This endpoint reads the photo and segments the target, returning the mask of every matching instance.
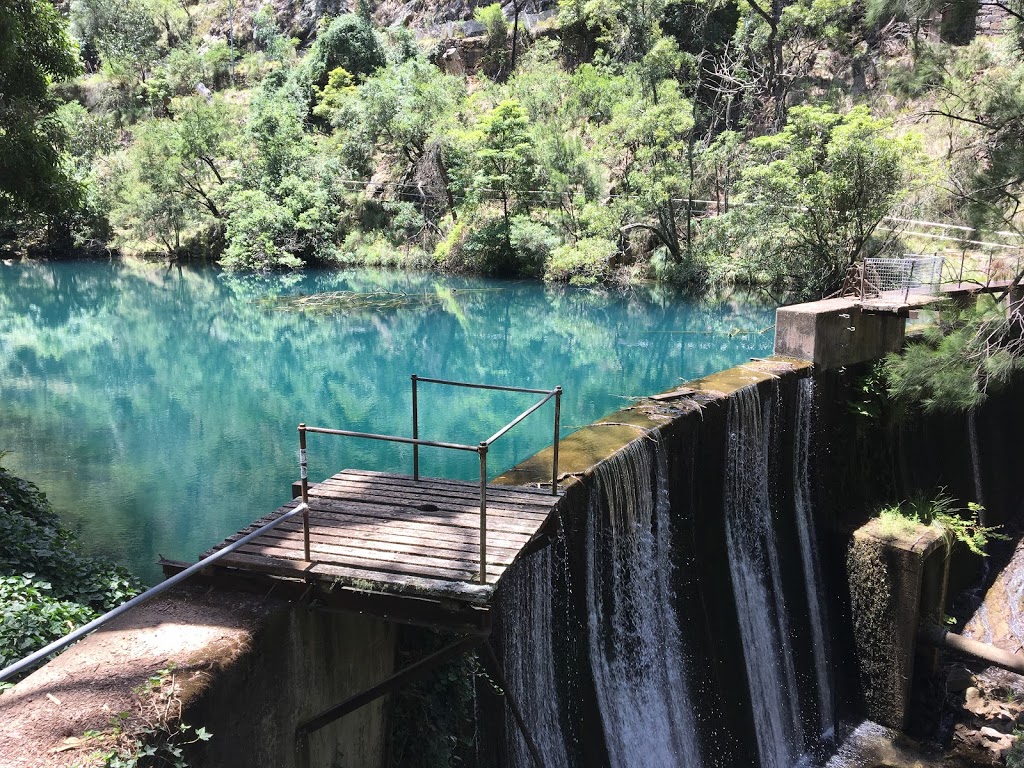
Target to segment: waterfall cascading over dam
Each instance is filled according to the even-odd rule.
[[[670,585],[671,559],[670,509],[665,456],[659,439],[636,440],[609,460],[599,465],[588,511],[587,572],[590,660],[611,768],[702,765],[677,616]]]
[[[558,690],[554,640],[556,629],[553,614],[552,547],[547,547],[525,559],[510,576],[502,607],[516,617],[516,621],[504,625],[502,636],[505,674],[511,693],[522,708],[523,717],[529,725],[531,735],[544,758],[546,768],[571,768],[561,724],[561,698]],[[526,743],[511,715],[506,713],[505,730],[509,765],[523,768],[532,768],[533,762]]]
[[[817,765],[834,740],[836,707],[827,612],[815,521],[814,448],[814,383],[808,378],[788,377],[735,390],[686,429],[652,430],[598,462],[562,514],[555,542],[516,564],[502,595],[501,641],[508,686],[547,765],[671,768],[786,768]],[[511,716],[504,715],[500,766],[532,768],[529,752]]]
[[[801,721],[795,664],[790,647],[791,632],[773,520],[768,468],[774,424],[774,402],[763,408],[757,388],[749,387],[737,392],[729,401],[728,422],[728,451],[724,494],[729,564],[734,599],[736,604],[748,681],[761,768],[792,768],[800,755],[804,737]]]

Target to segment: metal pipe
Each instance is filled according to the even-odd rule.
[[[470,650],[484,642],[484,637],[468,636],[452,643],[407,667],[368,689],[347,699],[302,723],[296,728],[295,737],[297,746],[301,745],[308,735],[324,727],[380,697],[394,691],[407,684],[423,677],[439,665]]]
[[[1024,654],[1013,653],[989,644],[974,640],[952,632],[943,627],[923,623],[919,628],[918,638],[920,642],[935,647],[949,649],[995,665],[1018,674],[1024,674]]]
[[[551,398],[555,396],[555,392],[551,392],[545,397],[522,413],[517,417],[484,442],[488,445],[491,444],[510,430],[531,414],[548,402]]]
[[[315,427],[306,427],[306,432],[311,433],[327,434],[362,438],[416,445],[477,452],[478,448],[474,446],[444,442],[423,440],[394,436]]]
[[[307,509],[306,504],[300,504],[280,517],[264,525],[259,528],[148,590],[54,642],[0,671],[0,681],[4,681],[21,672],[30,669],[47,658],[51,654],[62,649],[135,607],[146,602],[204,569],[218,560],[240,548],[252,540]]]
[[[300,447],[300,479],[301,499],[305,509],[303,513],[304,557],[307,562],[311,562],[310,549],[310,540],[308,506],[308,472],[306,438],[306,426],[303,422],[298,427]]]
[[[480,537],[479,545],[480,549],[480,583],[485,585],[487,581],[486,570],[486,516],[487,494],[487,475],[486,460],[488,448],[487,443],[482,442],[479,447],[480,467]]]
[[[418,381],[426,383],[433,383],[477,389],[481,389],[538,394],[553,394],[553,390],[535,389],[507,386],[453,381],[420,377]]]
[[[553,447],[552,485],[552,495],[557,495],[558,491],[558,475],[559,453],[560,429],[560,403],[562,391],[562,387],[558,385],[555,389],[554,424]]]
[[[414,440],[418,440],[419,436],[418,427],[418,403],[417,384],[418,378],[416,374],[411,374],[412,396],[412,436]],[[414,480],[419,481],[419,445],[414,443],[413,446],[413,474]]]
[[[544,768],[544,763],[541,757],[540,752],[526,726],[525,721],[505,678],[500,664],[488,639],[484,644],[485,658],[489,663],[491,673],[501,688],[501,692],[511,711],[530,753],[536,768]]]

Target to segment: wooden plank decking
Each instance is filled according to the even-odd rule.
[[[487,585],[479,584],[479,487],[477,483],[411,477],[363,470],[345,470],[309,488],[311,563],[304,560],[303,520],[296,516],[219,561],[221,565],[266,574],[330,583],[338,582],[370,591],[412,593],[421,597],[453,598],[472,603],[485,603],[504,572],[545,525],[561,498],[544,491],[517,487],[488,485],[487,496]],[[293,500],[207,552],[204,557],[297,506]]]

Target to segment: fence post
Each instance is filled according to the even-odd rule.
[[[417,385],[418,377],[415,373],[411,375],[412,397],[412,435],[413,439],[418,439],[418,400]],[[413,443],[413,476],[415,481],[419,481],[419,456],[418,452],[419,446]]]
[[[301,498],[304,506],[303,515],[304,555],[306,561],[311,563],[309,521],[308,492],[308,473],[306,439],[306,423],[300,423],[298,427],[300,447],[300,476]]]
[[[480,461],[480,539],[479,543],[480,551],[480,583],[485,585],[487,581],[486,570],[487,563],[486,556],[486,516],[487,494],[487,456],[488,446],[486,442],[480,442],[478,450]]]
[[[562,387],[558,385],[555,389],[554,422],[553,449],[552,488],[552,495],[557,495],[558,489],[559,439],[560,441],[560,401],[562,393]]]

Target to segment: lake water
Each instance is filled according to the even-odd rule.
[[[317,271],[268,278],[224,276],[211,269],[183,269],[141,264],[76,263],[0,266],[0,450],[4,467],[39,484],[89,552],[111,556],[151,582],[158,579],[157,556],[187,560],[288,500],[291,482],[297,478],[297,423],[410,436],[410,374],[545,389],[563,385],[563,435],[643,396],[772,352],[774,308],[732,299],[687,301],[663,286],[610,291],[371,270]],[[423,384],[420,391],[421,438],[474,444],[486,438],[537,399],[532,395],[488,393]],[[409,447],[311,434],[309,447],[311,479],[320,479],[347,466],[412,473]],[[551,443],[552,412],[550,403],[493,445],[488,462],[492,477]],[[372,294],[343,313],[283,311],[273,297],[337,291]],[[477,455],[422,448],[420,463],[424,475],[472,479],[478,474]]]

